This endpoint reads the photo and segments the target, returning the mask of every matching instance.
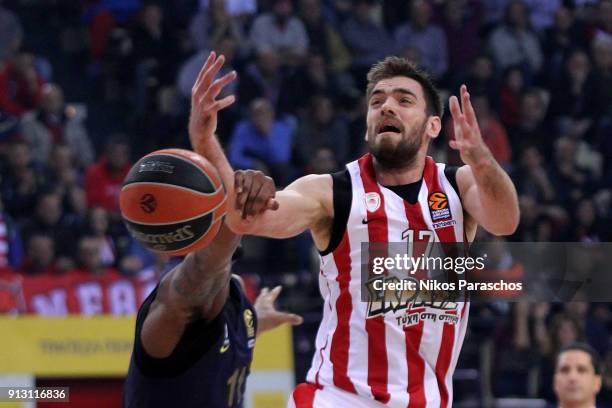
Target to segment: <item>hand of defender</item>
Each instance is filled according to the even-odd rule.
[[[449,142],[450,147],[460,152],[460,156],[464,163],[471,166],[474,166],[492,159],[492,155],[482,138],[476,115],[470,100],[470,96],[465,85],[460,87],[461,104],[460,108],[458,98],[454,95],[450,97],[449,102],[450,109],[453,119],[455,139]]]
[[[235,95],[229,95],[219,100],[215,100],[225,86],[232,82],[236,77],[236,72],[233,71],[215,80],[215,79],[226,59],[223,55],[217,56],[213,50],[209,55],[197,78],[196,82],[192,88],[191,107],[191,113],[189,121],[189,136],[194,150],[199,151],[198,146],[201,141],[213,136],[217,126],[217,113],[235,102]]]
[[[276,211],[279,207],[278,202],[274,199],[276,192],[275,184],[272,178],[268,177],[263,172],[252,170],[239,170],[234,173],[235,208],[241,215],[242,219],[250,220],[251,218],[268,210]]]
[[[303,318],[295,314],[283,312],[276,310],[274,303],[282,289],[280,285],[270,291],[267,287],[264,287],[257,298],[254,305],[257,314],[258,324],[258,335],[266,331],[286,323],[294,325],[298,325],[303,322]]]

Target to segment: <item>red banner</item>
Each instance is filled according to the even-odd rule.
[[[6,271],[0,273],[0,313],[26,313],[47,316],[64,316],[70,314],[93,315],[105,314],[116,315],[125,315],[136,314],[140,305],[154,288],[158,281],[158,277],[151,275],[144,277],[126,277],[114,270],[109,269],[99,275],[95,275],[78,271],[69,272],[63,275],[50,275],[26,276]]]

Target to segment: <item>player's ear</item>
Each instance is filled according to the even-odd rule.
[[[426,127],[426,132],[428,136],[432,139],[435,139],[439,134],[441,130],[442,125],[441,124],[441,118],[438,116],[429,116]]]
[[[367,143],[368,140],[368,134],[367,129],[365,133],[364,139]]]

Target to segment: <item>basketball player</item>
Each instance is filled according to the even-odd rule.
[[[596,396],[600,391],[602,384],[600,360],[595,350],[587,344],[581,343],[576,343],[562,349],[557,356],[555,369],[554,382],[554,391],[557,397],[559,408],[596,408]]]
[[[458,150],[465,165],[457,169],[447,168],[427,155],[429,144],[440,132],[443,107],[439,94],[429,78],[405,59],[390,57],[373,66],[368,74],[366,136],[369,153],[347,165],[344,171],[330,175],[306,175],[276,194],[278,211],[256,214],[249,204],[257,190],[247,180],[238,182],[236,209],[228,214],[229,227],[240,233],[286,239],[309,229],[321,256],[320,289],[325,302],[323,316],[316,340],[316,349],[306,383],[297,386],[288,405],[300,407],[450,407],[452,403],[452,378],[466,330],[469,303],[437,302],[409,303],[384,312],[361,300],[361,243],[414,241],[461,242],[473,240],[477,225],[496,235],[509,235],[517,228],[519,213],[516,190],[483,141],[467,88],[462,86],[460,92],[461,105],[454,95],[449,100],[456,140],[449,142],[452,148]],[[231,169],[214,135],[217,111],[235,102],[233,94],[216,100],[222,89],[236,77],[235,71],[214,80],[225,58],[210,54],[193,88],[190,136],[196,151],[209,159],[227,178],[231,177]]]
[[[300,316],[276,311],[273,304],[280,291],[280,286],[270,291],[264,288],[253,306],[245,296],[240,278],[230,272],[232,255],[238,246],[240,238],[224,225],[211,243],[206,247],[190,254],[161,280],[158,286],[141,306],[137,318],[135,342],[124,390],[124,406],[128,408],[171,407],[208,407],[215,408],[242,407],[245,382],[249,372],[256,335],[284,323],[301,324]],[[258,172],[248,172],[241,177],[246,178],[258,189],[253,207],[257,211],[273,210],[276,206],[273,200],[275,188],[271,179]]]

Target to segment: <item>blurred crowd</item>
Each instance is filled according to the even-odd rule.
[[[130,237],[120,219],[117,196],[130,164],[145,153],[168,146],[189,148],[186,130],[191,88],[208,53],[213,49],[227,58],[221,74],[236,69],[239,77],[224,91],[237,94],[237,103],[220,113],[218,135],[234,168],[260,169],[273,177],[280,188],[303,174],[333,172],[365,152],[365,74],[371,65],[391,53],[410,58],[429,71],[444,95],[456,94],[462,82],[469,88],[486,144],[514,180],[520,196],[521,226],[508,242],[549,241],[612,242],[612,0],[178,0],[167,2],[140,0],[20,1],[0,5],[0,267],[25,276],[62,276],[70,273],[126,276],[161,275],[166,260],[147,252]],[[556,350],[576,339],[589,340],[612,370],[611,310],[608,304],[500,304],[475,306],[461,367],[482,367],[482,343],[491,342],[491,390],[495,396],[550,396],[551,360]],[[307,234],[285,241],[245,238],[244,260],[236,265],[252,287],[281,283],[287,287],[283,302],[295,311],[317,316],[319,308],[316,254]],[[459,166],[460,158],[447,145],[454,136],[449,115],[445,115],[443,131],[429,152],[439,161]],[[313,327],[307,324],[295,332],[298,371],[312,353]],[[604,397],[611,402],[612,372],[604,376]],[[481,231],[478,239],[492,239]]]

